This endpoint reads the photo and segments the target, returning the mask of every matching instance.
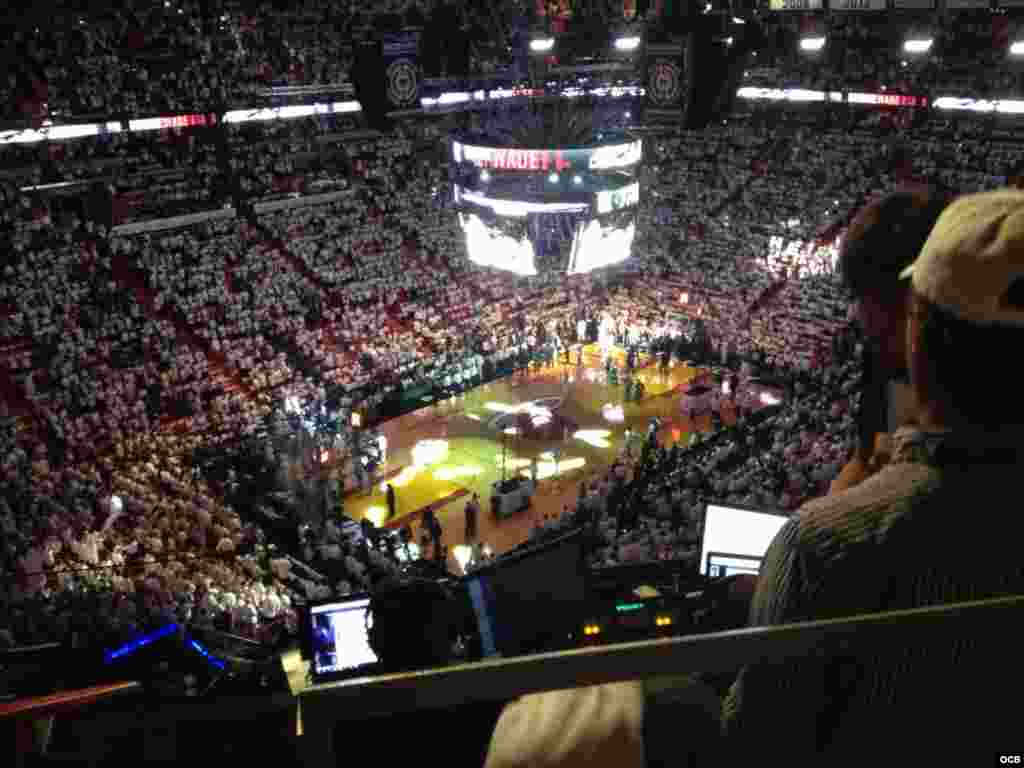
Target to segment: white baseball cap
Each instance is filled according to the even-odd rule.
[[[959,197],[942,212],[916,260],[899,274],[902,279],[910,278],[913,290],[927,300],[965,321],[978,325],[1024,326],[1024,306],[1009,302],[1009,289],[1019,280],[1024,279],[1024,190],[1001,189]]]

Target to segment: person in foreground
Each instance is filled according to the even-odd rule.
[[[914,397],[908,379],[906,348],[906,321],[911,293],[907,282],[898,276],[917,256],[941,213],[951,200],[949,196],[934,188],[918,187],[893,192],[866,206],[857,214],[844,236],[839,256],[839,267],[843,280],[853,299],[857,320],[864,336],[863,381],[858,419],[858,444],[854,454],[830,486],[830,493],[837,493],[854,486],[879,470],[891,454],[891,433],[893,424],[904,426],[913,420]]]
[[[1017,507],[1024,470],[1024,398],[998,396],[1008,389],[990,384],[1015,378],[1016,351],[1024,346],[1024,191],[1002,190],[960,198],[943,212],[916,261],[903,274],[912,287],[906,331],[908,369],[917,404],[917,425],[896,431],[889,463],[850,490],[809,502],[782,528],[768,550],[751,607],[751,625],[787,624],[1024,593],[1024,559],[1019,555],[1024,523]],[[765,661],[742,669],[721,706],[721,740],[709,741],[691,707],[676,709],[655,680],[523,697],[506,707],[493,734],[486,766],[617,766],[717,764],[847,765],[890,764],[904,753],[935,764],[982,765],[1020,739],[1015,697],[1024,680],[1014,628],[988,628],[911,644],[894,637],[891,646],[876,654],[851,647],[845,656]]]

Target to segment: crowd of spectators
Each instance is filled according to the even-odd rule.
[[[801,88],[820,90],[986,98],[1009,98],[1021,93],[1021,68],[1006,52],[1021,26],[1019,15],[985,9],[955,11],[942,18],[931,12],[902,14],[868,13],[799,14],[777,13],[762,18],[768,44],[756,57],[744,83],[755,86]],[[933,44],[926,54],[907,53],[902,46],[906,39],[933,39]],[[803,38],[826,37],[826,46],[815,53],[800,49],[799,41]]]
[[[835,243],[851,209],[899,181],[937,182],[962,192],[998,186],[1022,160],[1014,129],[984,118],[933,121],[880,142],[870,117],[837,131],[800,115],[789,130],[768,130],[758,114],[696,132],[670,131],[650,136],[633,271],[610,283],[596,275],[519,277],[471,264],[443,193],[448,179],[439,145],[448,122],[403,125],[387,136],[361,130],[357,121],[324,118],[173,129],[5,147],[0,150],[5,208],[0,220],[7,258],[0,290],[0,346],[5,393],[3,465],[4,570],[20,573],[8,632],[22,641],[62,632],[65,596],[90,594],[71,615],[125,632],[169,611],[254,634],[277,632],[292,619],[291,601],[362,587],[394,562],[328,526],[303,531],[288,560],[277,556],[257,526],[222,503],[223,494],[194,476],[186,456],[200,448],[255,432],[286,399],[371,409],[405,390],[431,382],[439,389],[469,387],[540,345],[547,335],[607,312],[626,325],[656,333],[669,316],[704,320],[717,358],[754,360],[765,369],[802,377],[803,392],[776,414],[752,418],[695,449],[658,453],[655,470],[624,462],[584,488],[581,507],[546,529],[603,515],[596,564],[692,557],[698,507],[708,497],[787,510],[826,487],[849,448],[849,397],[857,366],[828,353],[833,336],[847,324],[847,303],[832,273]],[[127,113],[205,108],[246,92],[275,79],[253,62],[258,50],[297,84],[325,84],[340,78],[345,59],[320,30],[336,13],[308,3],[276,32],[263,31],[257,17],[230,8],[169,4],[152,14],[83,24],[73,40],[13,37],[29,64],[74,50],[85,69],[43,72],[52,111]],[[198,211],[206,220],[143,232],[111,229]],[[157,38],[172,51],[189,51],[182,69],[165,73]],[[216,35],[198,17],[213,12]],[[28,189],[41,184],[64,185],[54,192]]]

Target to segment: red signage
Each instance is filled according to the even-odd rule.
[[[489,157],[481,158],[477,163],[480,167],[504,170],[513,170],[562,171],[572,167],[572,163],[565,159],[561,150],[498,149],[489,150]]]
[[[184,115],[168,116],[160,118],[160,127],[163,129],[192,127],[203,126],[215,124],[216,120],[216,115],[192,114],[186,114]]]

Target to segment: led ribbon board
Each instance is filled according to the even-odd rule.
[[[452,151],[455,162],[468,162],[480,168],[517,171],[553,172],[590,170],[592,171],[632,167],[642,160],[642,142],[637,141],[591,148],[565,149],[529,149],[486,147],[453,142]]]

